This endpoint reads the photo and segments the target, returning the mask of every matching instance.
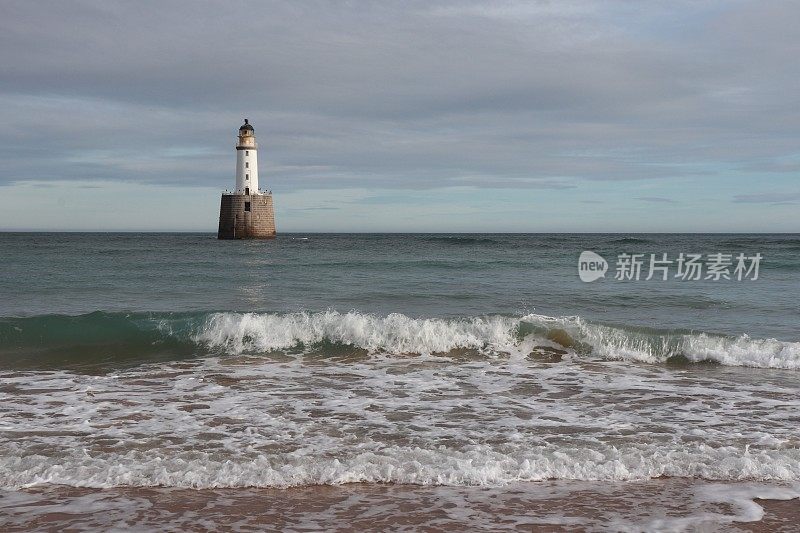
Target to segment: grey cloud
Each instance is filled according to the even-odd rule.
[[[679,203],[675,200],[670,198],[653,196],[641,196],[636,199],[643,201],[651,203],[674,204]]]
[[[32,144],[44,148],[37,168],[37,179],[113,180],[225,187],[231,175],[231,146],[241,117],[250,116],[259,137],[262,172],[273,189],[357,187],[424,189],[445,186],[572,188],[585,181],[654,180],[714,174],[716,168],[735,167],[757,171],[764,162],[783,160],[797,151],[799,91],[786,91],[800,75],[800,68],[790,52],[800,46],[800,38],[790,22],[800,16],[800,6],[791,2],[674,2],[667,9],[659,2],[352,2],[264,2],[245,5],[220,2],[84,2],[7,2],[0,25],[0,185],[27,178],[30,164],[24,155]],[[681,10],[694,24],[668,23]]]
[[[774,160],[753,160],[741,165],[740,168],[745,171],[764,173],[777,173],[781,174],[786,173],[795,173],[800,174],[800,162],[796,161]]]
[[[341,208],[333,207],[310,207],[306,208],[291,208],[287,210],[289,211],[335,211],[340,209]]]
[[[767,193],[758,193],[739,195],[734,196],[733,201],[737,203],[757,203],[780,204],[792,204],[800,201],[800,192],[769,192]]]

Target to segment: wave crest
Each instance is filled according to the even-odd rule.
[[[353,311],[343,314],[333,310],[320,313],[258,314],[217,313],[210,316],[202,329],[194,338],[197,342],[235,354],[246,352],[264,352],[311,346],[325,342],[348,345],[373,353],[412,354],[444,353],[457,349],[472,349],[498,351],[507,351],[516,345],[515,332],[519,320],[500,316],[476,317],[465,319],[414,319],[399,313],[393,313],[383,317]]]
[[[322,312],[268,313],[108,313],[98,312],[77,316],[52,315],[33,317],[0,319],[0,367],[56,367],[104,364],[130,364],[211,354],[240,355],[272,352],[327,353],[341,346],[370,354],[423,355],[470,351],[485,355],[507,354],[521,356],[544,352],[576,357],[594,357],[650,363],[691,363],[709,361],[725,365],[800,370],[800,342],[700,333],[605,325],[574,316],[556,317],[533,314],[522,316],[493,315],[450,318],[414,318],[398,313],[383,316],[353,311],[345,313],[330,310]]]
[[[591,354],[609,359],[631,360],[649,363],[661,363],[673,361],[702,362],[709,361],[731,366],[744,366],[766,368],[800,369],[800,342],[789,342],[772,339],[754,339],[746,335],[736,337],[703,333],[676,333],[653,330],[614,327],[590,323],[578,317],[548,317],[530,314],[526,319],[548,324],[553,328],[564,328],[577,342],[589,347]]]
[[[319,313],[302,312],[285,314],[217,313],[210,315],[194,340],[210,348],[230,354],[269,352],[296,349],[307,350],[324,343],[349,346],[369,353],[406,354],[443,354],[464,348],[486,354],[528,354],[538,346],[561,348],[574,355],[653,363],[710,361],[726,365],[790,369],[800,369],[800,343],[780,341],[775,339],[754,339],[745,335],[734,337],[701,333],[678,333],[639,329],[614,327],[588,322],[579,317],[552,317],[532,314],[521,317],[492,316],[449,319],[415,319],[399,313],[390,314],[384,317],[352,311],[347,313],[328,311]]]

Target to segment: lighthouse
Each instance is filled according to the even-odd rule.
[[[233,192],[222,192],[219,222],[218,239],[257,239],[274,238],[276,234],[273,203],[271,192],[259,190],[258,161],[257,155],[258,149],[254,129],[247,118],[239,129],[236,147],[236,162],[235,185]]]

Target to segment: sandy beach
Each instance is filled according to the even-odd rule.
[[[800,502],[796,499],[769,499],[796,496],[798,492],[786,486],[755,484],[721,484],[674,478],[624,483],[558,481],[514,484],[500,487],[431,487],[385,484],[355,484],[279,489],[202,489],[134,488],[97,489],[62,487],[37,488],[14,493],[0,493],[0,524],[5,531],[107,529],[182,531],[234,530],[239,531],[277,530],[292,531],[398,531],[409,530],[442,531],[549,531],[556,532],[601,530],[650,531],[793,531],[800,518]]]

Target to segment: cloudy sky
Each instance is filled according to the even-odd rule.
[[[278,231],[800,231],[800,3],[796,1],[666,0],[481,2],[431,1],[114,2],[104,1],[5,1],[0,6],[0,229],[135,230],[216,230],[220,190],[234,185],[235,133],[246,116],[256,128],[261,185],[274,190]]]

